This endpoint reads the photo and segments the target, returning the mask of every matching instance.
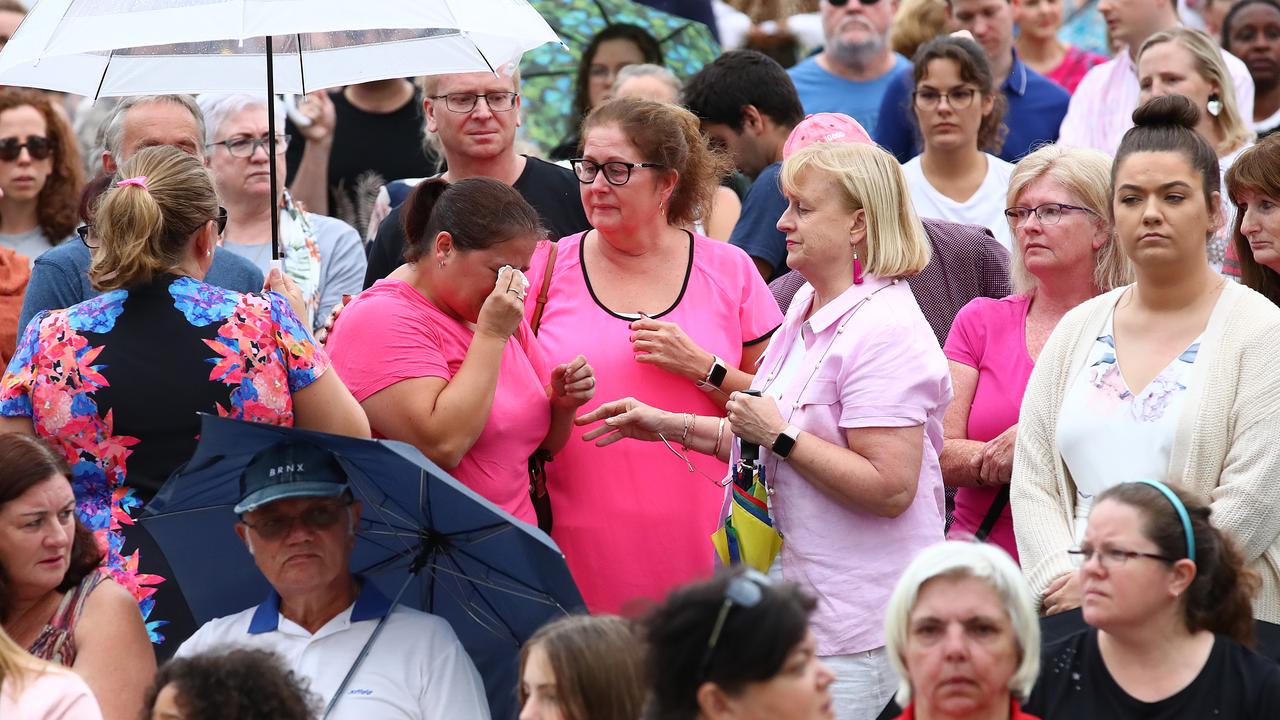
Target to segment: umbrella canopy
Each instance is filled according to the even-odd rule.
[[[586,609],[559,550],[543,532],[519,521],[446,474],[412,446],[394,441],[371,441],[205,416],[198,447],[190,462],[171,477],[147,507],[140,521],[160,546],[198,624],[260,604],[270,589],[232,529],[237,519],[232,509],[240,497],[240,475],[256,453],[281,441],[305,441],[335,454],[348,474],[353,494],[364,505],[350,568],[401,604],[448,619],[483,676],[495,718],[512,716],[518,649],[538,627],[553,619]]]
[[[760,446],[740,440],[740,459],[733,465],[730,486],[729,512],[720,528],[710,537],[723,564],[729,566],[743,564],[767,574],[782,545],[783,539],[775,527],[769,511],[768,500],[769,493],[764,467],[759,461]],[[759,395],[759,391],[747,391],[747,394]]]
[[[277,91],[299,94],[322,88],[395,77],[490,70],[518,62],[523,52],[558,38],[526,0],[432,0],[421,2],[363,0],[357,13],[346,0],[40,0],[0,54],[0,83],[56,90],[94,97],[184,92],[262,92],[266,89],[265,38],[272,37],[275,60],[274,86]]]
[[[706,25],[655,9],[631,0],[531,0],[532,4],[550,23],[553,30],[565,44],[540,47],[526,54],[521,64],[522,94],[530,100],[522,105],[524,137],[546,152],[574,133],[572,109],[575,91],[574,84],[582,53],[595,35],[610,24],[631,24],[646,30],[658,40],[663,52],[665,65],[683,80],[714,60],[720,53],[720,47]]]

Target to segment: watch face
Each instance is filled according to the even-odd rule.
[[[788,456],[794,447],[796,440],[784,432],[778,436],[772,447],[772,451],[774,454],[784,458]]]
[[[720,387],[727,375],[727,367],[719,362],[716,362],[713,366],[708,378],[708,382],[716,387]]]

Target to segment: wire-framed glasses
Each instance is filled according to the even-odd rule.
[[[208,147],[223,146],[232,157],[245,158],[251,157],[260,146],[269,154],[271,145],[271,137],[254,137],[240,136],[213,143],[209,143]],[[291,138],[290,134],[275,134],[275,149],[277,155],[286,152]]]
[[[495,112],[507,112],[514,108],[516,98],[518,94],[514,92],[494,92],[486,94],[466,93],[451,93],[444,95],[430,96],[433,100],[444,99],[447,110],[457,113],[469,113],[474,109],[480,99],[484,99],[490,111]]]
[[[1062,203],[1051,202],[1042,204],[1033,208],[1021,206],[1015,206],[1007,208],[1004,213],[1011,227],[1015,229],[1022,227],[1034,213],[1041,225],[1048,226],[1058,224],[1065,213],[1078,211],[1093,214],[1094,211],[1084,207]]]
[[[1081,567],[1094,557],[1098,557],[1100,565],[1104,568],[1110,568],[1124,565],[1130,560],[1141,557],[1168,563],[1176,562],[1178,560],[1164,555],[1114,548],[1102,548],[1096,549],[1088,545],[1068,550],[1068,554],[1076,567]]]

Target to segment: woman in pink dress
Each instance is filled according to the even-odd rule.
[[[1014,3],[1015,16],[1019,29],[1019,35],[1016,41],[1016,51],[1024,63],[1050,80],[1072,93],[1091,68],[1106,61],[1106,57],[1063,42],[1057,37],[1063,23],[1063,0],[1019,0]]]
[[[557,451],[568,439],[575,410],[593,394],[595,383],[591,367],[580,354],[550,369],[523,316],[529,259],[544,235],[536,212],[512,186],[482,176],[450,184],[436,179],[419,184],[403,207],[407,263],[357,297],[342,313],[326,346],[335,368],[366,412],[375,434],[411,444],[485,498],[527,523],[537,523],[529,492],[528,458],[538,450]]]
[[[571,161],[580,184],[583,207],[594,230],[560,239],[552,265],[549,247],[540,247],[533,257],[526,311],[532,317],[546,272],[551,275],[537,337],[549,362],[564,363],[587,352],[599,377],[598,398],[633,396],[667,409],[721,417],[728,392],[747,388],[756,362],[782,317],[751,259],[739,248],[681,229],[700,214],[713,192],[726,162],[709,150],[696,117],[679,107],[624,97],[596,107],[583,125],[583,157]],[[679,432],[668,445],[630,443],[601,448],[573,440],[546,466],[556,539],[591,611],[616,613],[636,599],[658,600],[677,585],[712,574],[714,553],[708,538],[716,528],[727,466],[714,456],[678,457]]]
[[[950,538],[974,536],[995,543],[1018,559],[1008,498],[1019,410],[1036,357],[1063,314],[1081,302],[1130,281],[1129,264],[1112,241],[1107,211],[1111,159],[1097,150],[1048,145],[1020,160],[1011,177],[1006,214],[1014,239],[1012,269],[1016,293],[1000,300],[979,297],[965,306],[956,317],[944,348],[950,365],[954,397],[943,420],[946,440],[941,459],[944,483],[958,489]]]

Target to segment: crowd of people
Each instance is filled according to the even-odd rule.
[[[522,139],[529,104],[517,69],[377,81],[282,101],[252,94],[139,96],[96,106],[37,89],[0,88],[0,551],[0,717],[76,720],[322,718],[488,719],[516,706],[522,720],[1271,718],[1280,716],[1280,516],[1270,481],[1280,473],[1280,133],[1280,6],[1271,0],[1216,0],[1199,15],[1168,0],[1098,0],[1105,42],[1065,41],[1059,0],[819,0],[811,54],[730,49],[686,79],[663,67],[667,43],[637,25],[613,24],[584,42],[574,84],[573,131],[552,149]],[[247,552],[272,593],[264,602],[201,624],[142,512],[197,449],[202,415],[407,444],[521,526],[554,540],[589,613],[555,619],[518,647],[519,685],[495,691],[447,620],[394,602],[350,567],[366,508],[341,457],[299,439],[261,449],[244,470],[222,553]],[[273,148],[285,180],[271,185]]]

